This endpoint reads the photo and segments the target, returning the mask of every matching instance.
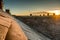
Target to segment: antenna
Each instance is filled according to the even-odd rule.
[[[3,10],[3,0],[0,0],[0,9]]]

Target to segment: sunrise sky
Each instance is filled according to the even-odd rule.
[[[50,10],[48,11],[53,10],[60,10],[60,0],[4,0],[4,9],[10,9],[11,13],[14,14],[20,14],[27,13],[35,11],[46,11]]]

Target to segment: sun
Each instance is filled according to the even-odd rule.
[[[53,11],[56,15],[60,15],[60,11],[59,10],[55,10]]]
[[[53,11],[49,11],[47,12],[54,13],[57,15],[60,15],[60,10],[51,10]]]

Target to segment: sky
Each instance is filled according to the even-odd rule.
[[[60,0],[4,0],[3,4],[4,2],[4,9],[10,9],[10,12],[13,14],[18,14],[29,13],[35,11],[41,11],[54,10],[60,10]]]

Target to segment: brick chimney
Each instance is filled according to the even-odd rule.
[[[3,10],[3,0],[0,0],[0,9]]]

